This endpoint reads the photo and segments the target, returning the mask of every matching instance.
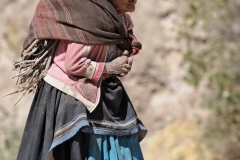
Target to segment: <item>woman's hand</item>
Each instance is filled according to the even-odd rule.
[[[133,61],[133,58],[132,57],[128,57],[126,64],[124,64],[125,68],[122,68],[123,72],[123,73],[120,74],[120,76],[124,76],[128,74],[131,70],[132,65]]]
[[[123,55],[119,57],[118,57],[112,61],[107,63],[105,63],[104,73],[119,75],[123,76],[128,74],[128,72],[130,72],[132,66],[133,60],[131,57],[128,57],[129,53],[128,51],[124,51]]]

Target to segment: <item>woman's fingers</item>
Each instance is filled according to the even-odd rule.
[[[123,56],[127,56],[128,58],[129,54],[129,53],[126,49],[123,53]]]
[[[132,69],[123,68],[122,67],[122,71],[125,73],[131,72],[129,71]]]
[[[128,64],[132,65],[133,61],[133,58],[132,57],[128,57],[127,62]]]
[[[128,74],[128,72],[124,72],[126,73],[121,73],[120,76],[122,77]]]
[[[132,65],[133,61],[133,58],[132,57],[128,57],[129,53],[128,51],[124,51],[123,54],[123,56],[118,57],[111,62],[109,62],[109,66],[107,63],[105,69],[106,71],[105,72],[110,74],[114,74],[118,75],[123,76],[127,75],[131,70]]]
[[[126,64],[124,64],[122,70],[124,72],[119,75],[124,76],[128,74],[129,71],[130,73],[133,61],[133,58],[129,57],[127,60]]]
[[[123,68],[122,69],[123,73],[121,73],[125,75],[128,74],[129,71],[130,73],[131,69],[132,66],[128,64],[124,64]]]
[[[132,65],[130,64],[124,64],[123,67],[127,69],[131,69]]]

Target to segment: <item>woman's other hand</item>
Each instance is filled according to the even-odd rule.
[[[119,57],[118,57],[112,61],[107,63],[105,63],[104,73],[119,75],[123,76],[128,74],[128,72],[130,72],[132,65],[133,61],[132,57],[128,57],[129,53],[128,51],[124,51],[123,55]]]
[[[132,57],[128,57],[126,64],[124,64],[125,68],[121,69],[123,70],[123,73],[120,74],[120,76],[124,76],[128,74],[131,70],[132,65],[133,61],[133,58]]]

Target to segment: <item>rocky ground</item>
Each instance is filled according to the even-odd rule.
[[[192,138],[198,127],[192,120],[198,115],[205,114],[205,111],[196,107],[196,94],[194,89],[190,85],[186,84],[183,78],[186,73],[187,65],[183,60],[183,56],[185,51],[185,42],[179,35],[179,29],[183,26],[182,17],[182,12],[185,6],[180,2],[176,0],[150,0],[146,1],[139,1],[137,5],[137,11],[131,14],[135,25],[134,32],[143,45],[143,49],[140,54],[134,58],[134,65],[130,74],[122,79],[126,89],[135,106],[140,118],[149,130],[148,134],[143,142],[141,143],[146,159],[160,159],[159,156],[169,160],[177,160],[179,156],[185,153],[187,145],[194,146]],[[1,75],[0,84],[0,96],[1,105],[0,112],[1,128],[6,128],[0,131],[0,139],[1,143],[9,139],[9,133],[15,130],[21,132],[25,123],[32,97],[31,95],[26,96],[15,106],[13,106],[21,95],[2,97],[6,94],[15,90],[14,81],[9,78],[12,74],[12,61],[18,57],[20,53],[23,40],[26,35],[28,26],[32,17],[37,0],[32,1],[28,0],[2,0],[0,3],[0,11],[1,15],[0,24],[0,71]],[[0,150],[9,150],[4,143],[0,145]],[[3,156],[7,157],[9,153],[6,152]],[[17,141],[15,146],[19,145]],[[190,158],[188,160],[195,160]]]

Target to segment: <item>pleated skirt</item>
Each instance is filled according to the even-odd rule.
[[[147,132],[146,128],[138,118],[136,113],[128,96],[120,81],[117,77],[113,77],[103,80],[101,87],[101,96],[99,104],[91,114],[82,103],[73,97],[66,94],[44,81],[41,82],[37,90],[31,106],[17,157],[17,160],[140,160],[144,159],[142,153],[139,143],[144,137]]]

